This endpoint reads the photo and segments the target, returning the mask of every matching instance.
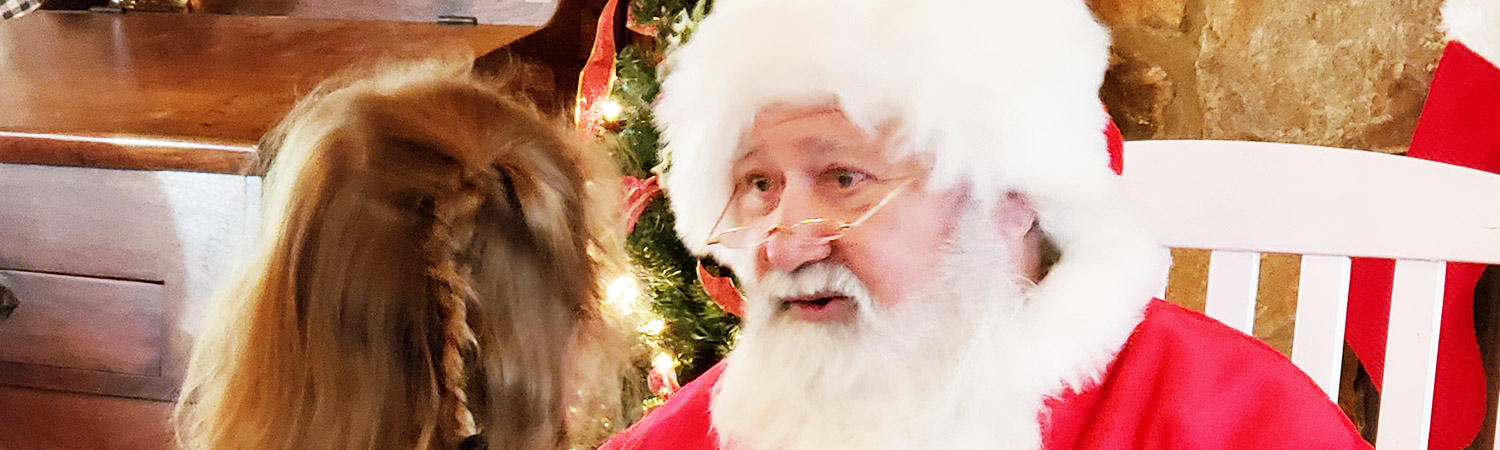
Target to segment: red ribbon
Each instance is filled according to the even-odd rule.
[[[656,26],[654,22],[640,22],[634,15],[632,10],[627,9],[627,28],[632,31],[645,36],[656,36],[657,32]]]
[[[744,298],[737,288],[735,287],[731,278],[716,276],[708,272],[700,261],[697,267],[697,274],[706,292],[722,309],[738,317],[743,317]]]
[[[648,388],[659,398],[665,400],[681,388],[674,371],[671,367],[664,367],[653,365],[648,374]]]
[[[614,17],[617,6],[617,0],[608,0],[600,14],[597,24],[595,38],[591,53],[580,74],[574,114],[575,124],[581,133],[590,136],[597,134],[602,113],[597,106],[599,99],[611,92],[614,71],[616,52],[614,38]]]
[[[644,180],[631,176],[623,176],[622,181],[626,190],[626,197],[622,206],[626,221],[625,227],[627,233],[632,232],[641,214],[645,208],[661,191],[657,178],[653,176]]]

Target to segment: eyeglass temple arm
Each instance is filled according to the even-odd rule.
[[[890,192],[872,207],[854,221],[844,224],[839,227],[840,230],[845,230],[859,225],[870,218],[881,209],[903,190],[912,183],[912,179],[907,179]]]

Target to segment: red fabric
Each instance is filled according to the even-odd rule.
[[[711,426],[709,405],[713,388],[727,366],[727,359],[720,362],[678,391],[663,404],[652,410],[641,420],[607,442],[598,450],[653,449],[674,450],[717,449],[717,435]]]
[[[1121,351],[1102,384],[1080,394],[1049,401],[1044,427],[1044,447],[1051,449],[1369,449],[1342,412],[1290,361],[1266,345],[1202,315],[1156,299],[1147,309],[1146,317]],[[604,449],[621,450],[663,449],[682,450],[717,448],[717,437],[708,420],[711,391],[727,363],[721,362],[635,425],[605,444]]]
[[[1439,64],[1408,153],[1409,156],[1452,164],[1500,174],[1500,69],[1459,42],[1452,42],[1445,50]]]
[[[1500,173],[1500,70],[1460,43],[1449,43],[1440,61],[1407,156]],[[1473,293],[1484,265],[1455,263],[1448,266],[1441,323],[1429,449],[1454,449],[1466,447],[1479,433],[1485,412],[1485,380],[1473,326]],[[1346,338],[1378,388],[1382,383],[1394,261],[1356,257],[1352,265]]]
[[[1107,148],[1109,155],[1109,164],[1111,169],[1117,174],[1122,174],[1123,168],[1123,138],[1120,131],[1112,120],[1106,120],[1107,126],[1105,132],[1107,140]]]

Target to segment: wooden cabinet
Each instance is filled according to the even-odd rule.
[[[179,386],[196,327],[195,320],[212,291],[232,268],[254,229],[259,177],[229,174],[0,163],[0,285],[10,289],[19,303],[8,319],[0,323],[0,448],[166,448],[171,441],[166,419]]]
[[[151,171],[0,163],[0,285],[12,290],[19,304],[8,319],[0,324],[0,448],[168,448],[171,441],[167,420],[196,328],[193,320],[216,285],[233,266],[239,249],[249,238],[258,199],[258,178],[240,175],[171,171]]]
[[[258,225],[260,178],[251,172],[256,162],[255,141],[317,82],[352,65],[437,54],[481,55],[534,31],[534,26],[444,26],[428,23],[368,22],[190,14],[123,14],[39,11],[0,24],[0,284],[13,292],[20,305],[0,325],[0,448],[171,448],[172,440],[167,422],[206,301],[239,262]]]
[[[201,305],[236,262],[237,249],[247,243],[258,199],[258,177],[240,175],[169,171],[149,171],[0,163],[0,284],[12,290],[19,304],[8,320],[0,323],[0,384],[167,401],[173,399],[195,326],[192,322]]]

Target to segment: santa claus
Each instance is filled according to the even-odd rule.
[[[681,239],[695,254],[712,256],[738,273],[747,294],[743,337],[726,361],[693,382],[605,447],[622,449],[1315,448],[1368,448],[1338,407],[1289,361],[1262,343],[1196,313],[1151,298],[1167,277],[1168,257],[1128,207],[1106,150],[1107,117],[1096,95],[1108,61],[1109,37],[1081,0],[721,0],[688,42],[672,55],[655,114],[667,141],[665,182]]]

